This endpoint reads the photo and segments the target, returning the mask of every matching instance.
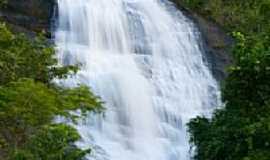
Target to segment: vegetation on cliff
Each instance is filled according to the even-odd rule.
[[[260,1],[252,0],[238,0],[234,1],[222,0],[179,0],[180,3],[192,11],[200,14],[207,18],[216,22],[235,37],[236,43],[232,53],[235,63],[228,70],[228,76],[225,81],[222,90],[222,95],[225,106],[215,111],[212,118],[198,117],[194,119],[188,124],[191,137],[191,141],[196,147],[195,159],[200,160],[269,160],[270,158],[270,62],[270,23],[269,19],[270,7],[270,0],[264,0]]]
[[[243,33],[247,39],[251,39],[255,41],[266,42],[264,41],[269,41],[270,19],[269,20],[270,12],[270,0],[259,0],[261,1],[255,0],[175,0],[185,6],[190,10],[194,12],[198,13],[202,15],[206,18],[210,20],[214,21],[230,33],[235,31]]]
[[[7,160],[79,160],[83,159],[90,150],[79,149],[74,143],[81,139],[75,128],[66,124],[54,122],[57,115],[64,117],[68,120],[75,122],[79,117],[73,114],[72,111],[80,110],[82,118],[88,112],[101,112],[103,109],[99,98],[92,94],[87,86],[79,86],[75,88],[69,88],[58,85],[53,82],[53,79],[62,79],[74,75],[78,69],[78,66],[59,66],[55,57],[55,50],[46,41],[41,35],[31,40],[22,34],[13,34],[4,23],[0,21],[0,116],[0,159]]]

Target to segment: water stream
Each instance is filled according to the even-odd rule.
[[[217,104],[219,91],[217,83],[211,74],[200,48],[200,40],[199,33],[194,24],[166,0],[58,0],[58,17],[57,29],[55,33],[55,40],[58,52],[58,58],[63,65],[81,63],[82,67],[77,76],[68,79],[65,83],[72,86],[81,83],[89,85],[95,93],[102,98],[107,109],[104,116],[90,115],[87,119],[76,126],[82,136],[82,141],[77,144],[83,148],[93,147],[93,152],[87,159],[108,160],[190,160],[190,147],[188,143],[188,135],[186,129],[186,123],[192,118],[202,114],[208,115]]]

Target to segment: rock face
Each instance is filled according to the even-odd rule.
[[[233,39],[229,36],[218,26],[214,23],[206,20],[200,16],[195,14],[193,14],[193,18],[198,26],[201,32],[203,41],[203,47],[205,50],[209,60],[213,74],[218,81],[222,81],[226,78],[227,74],[226,69],[228,66],[232,64],[232,60],[231,51],[233,43]]]
[[[0,10],[0,18],[10,24],[15,31],[22,32],[26,33],[30,35],[43,30],[47,33],[48,37],[50,37],[51,22],[56,4],[56,0],[8,0],[8,3],[6,7]],[[232,45],[232,39],[218,26],[214,23],[201,17],[201,16],[191,12],[182,7],[181,0],[170,0],[177,4],[180,9],[196,23],[202,34],[203,44],[203,49],[205,49],[210,65],[215,76],[217,80],[222,81],[226,76],[225,68],[232,63],[232,59],[230,55],[230,49]]]
[[[54,13],[55,0],[8,0],[8,4],[3,8],[0,11],[0,18],[10,24],[16,31],[20,32],[24,32],[28,33],[33,32],[38,32],[43,30],[48,33],[49,33],[51,21],[52,14]]]
[[[208,20],[201,16],[191,11],[190,11],[183,7],[181,0],[170,0],[173,2],[177,5],[179,9],[183,11],[183,13],[191,19],[192,19],[199,29],[201,33],[201,37],[203,41],[202,44],[202,48],[204,49],[209,62],[210,62],[210,66],[215,77],[220,82],[224,80],[227,75],[226,70],[227,67],[232,64],[233,60],[232,61],[231,51],[233,44],[234,43],[232,38],[219,26],[215,23],[210,20]]]

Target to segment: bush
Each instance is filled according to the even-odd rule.
[[[191,136],[190,140],[197,148],[195,159],[200,160],[215,160],[219,159],[232,160],[265,160],[270,159],[270,117],[269,119],[270,111],[270,50],[260,42],[254,44],[250,47],[248,38],[238,32],[233,34],[238,42],[234,50],[234,55],[236,63],[234,66],[229,69],[229,75],[226,80],[223,90],[223,99],[226,105],[223,109],[216,110],[212,119],[208,119],[203,117],[198,117],[190,121],[188,125]]]
[[[63,124],[56,124],[58,125],[54,125],[44,126],[36,135],[32,136],[25,148],[25,150],[15,150],[12,154],[11,159],[15,160],[19,160],[23,159],[28,160],[35,160],[39,159],[46,160],[79,160],[84,158],[86,154],[90,154],[90,149],[86,150],[82,150],[77,148],[74,143],[80,139],[79,135],[75,129],[67,125]]]
[[[55,124],[54,119],[57,116],[62,116],[75,122],[79,118],[85,116],[87,112],[93,112],[100,113],[103,109],[100,99],[93,94],[87,86],[79,86],[75,88],[67,88],[53,83],[52,80],[56,78],[61,79],[76,73],[78,66],[59,66],[55,57],[55,52],[52,46],[48,44],[42,35],[34,39],[30,39],[24,35],[15,35],[7,28],[5,24],[0,24],[0,118],[0,159],[15,160],[35,160],[39,159],[46,160],[81,160],[90,150],[83,150],[76,147],[75,142],[81,138],[76,130],[70,126],[62,124]],[[78,117],[70,113],[76,110],[80,110],[82,114]]]
[[[46,41],[41,35],[33,40],[29,39],[23,34],[15,35],[9,31],[5,24],[0,24],[0,78],[0,84],[4,85],[5,84],[11,81],[15,81],[21,78],[29,78],[45,83],[50,83],[52,79],[57,78],[65,78],[72,73],[76,73],[78,66],[58,66],[57,61],[54,50]]]
[[[222,91],[222,97],[226,107],[215,111],[212,118],[208,119],[204,117],[198,117],[190,121],[188,125],[191,136],[190,142],[196,147],[195,160],[266,160],[270,159],[270,117],[269,119],[270,111],[270,29],[269,16],[270,0],[264,0],[259,1],[253,0],[217,0],[205,1],[204,5],[197,5],[197,7],[192,7],[193,1],[185,0],[182,4],[189,8],[193,11],[213,20],[234,36],[236,43],[232,54],[236,63],[228,69],[229,74],[224,83]]]

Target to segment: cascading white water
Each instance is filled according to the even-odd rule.
[[[198,33],[194,25],[168,2],[159,0],[58,0],[59,16],[58,28],[55,34],[59,60],[63,64],[71,64],[82,63],[82,68],[78,75],[67,80],[68,85],[74,85],[82,83],[90,86],[96,94],[101,96],[107,109],[105,116],[89,115],[88,119],[77,125],[83,139],[77,144],[82,147],[91,147],[95,149],[88,159],[109,160],[186,160],[190,159],[188,136],[186,130],[186,124],[190,118],[203,114],[208,114],[212,107],[218,104],[218,89],[217,84],[203,60],[203,56],[199,46]]]

